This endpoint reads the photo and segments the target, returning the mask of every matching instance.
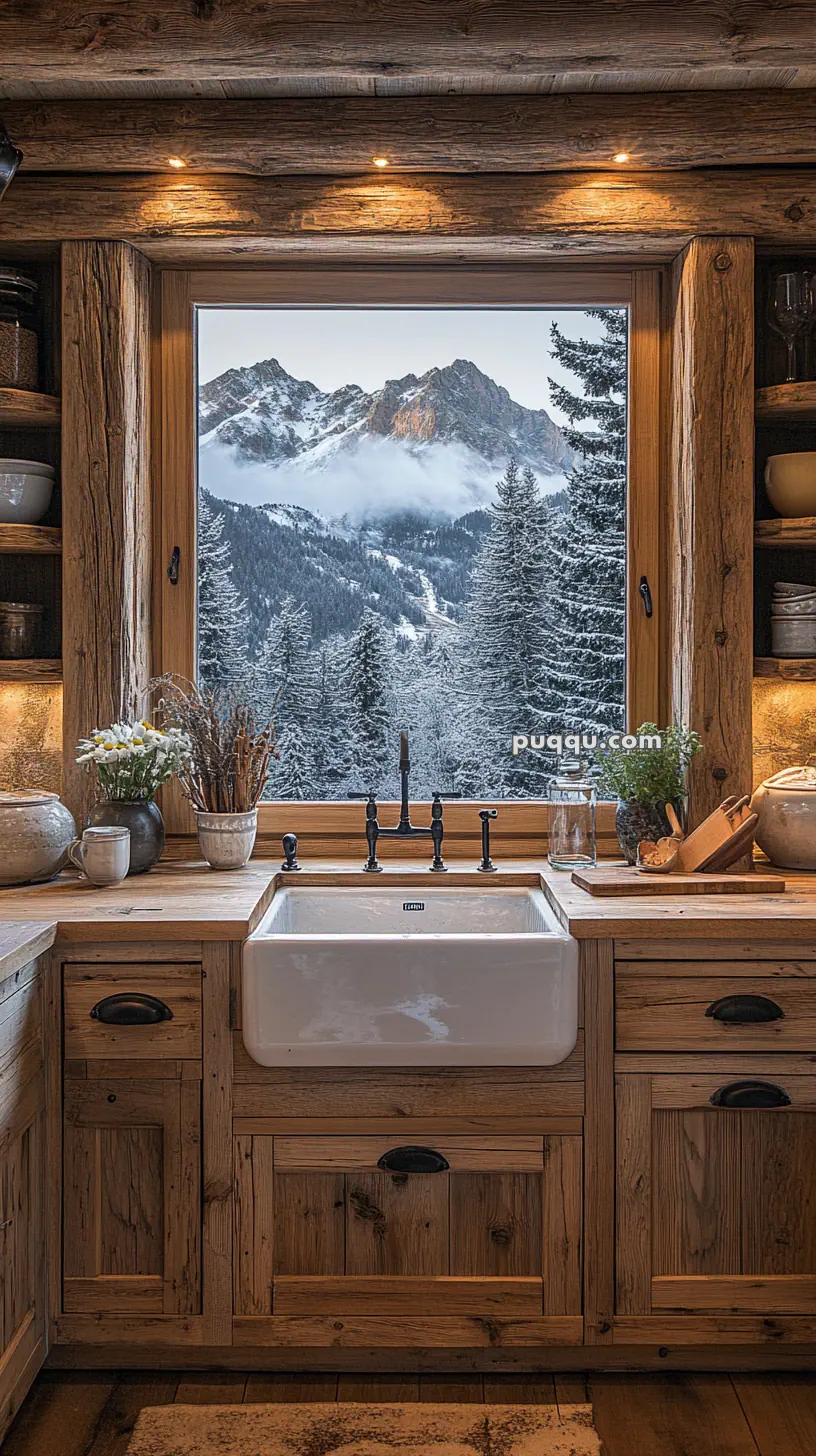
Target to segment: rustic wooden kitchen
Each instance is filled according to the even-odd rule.
[[[0,876],[0,1427],[4,1437],[40,1372],[159,1371],[453,1380],[608,1374],[813,1372],[816,1355],[816,821],[811,825],[816,714],[816,42],[797,7],[756,8],[738,37],[717,4],[687,14],[660,2],[644,32],[637,5],[541,7],[440,5],[426,17],[389,2],[366,20],[352,3],[220,7],[136,0],[109,13],[72,4],[62,32],[45,4],[0,8]],[[567,703],[572,667],[561,629],[619,685],[620,722],[583,689],[568,719],[626,729],[673,723],[689,736],[679,817],[629,841],[611,792],[592,799],[592,852],[580,874],[559,867],[555,793],[535,774],[527,720],[500,782],[450,725],[492,647],[486,603],[503,595],[483,543],[536,476],[542,413],[499,386],[538,378],[534,353],[484,374],[483,354],[367,384],[364,355],[385,311],[394,337],[414,313],[427,333],[493,311],[494,337],[544,316],[552,338],[544,525],[557,545],[536,569],[573,584],[531,643],[560,642],[548,690]],[[309,663],[277,686],[275,718],[248,767],[266,796],[215,804],[190,769],[167,773],[150,811],[105,816],[105,755],[159,741],[162,700],[182,741],[216,647],[270,683],[285,640]],[[620,473],[617,639],[588,635],[576,570],[592,551],[592,509],[607,510],[597,451],[611,415],[568,400],[569,368],[618,416],[602,466]],[[373,758],[376,704],[355,728],[353,651],[386,639],[392,717]],[[500,465],[499,507],[476,494],[434,514],[450,479],[430,464],[477,448]],[[314,505],[320,474],[342,434],[343,490],[378,465],[363,524]],[[444,1044],[456,1001],[418,995],[412,955],[472,981],[468,1028]],[[288,320],[294,356],[314,334],[315,385],[282,369],[284,335],[241,362],[231,340]],[[321,374],[337,314],[358,319],[361,387]],[[48,830],[58,858],[15,873],[33,847],[10,814],[61,814]],[[554,984],[550,1051],[534,1029],[546,971]],[[329,748],[303,725],[318,701],[336,712]],[[93,869],[124,840],[146,873]],[[278,495],[259,485],[275,410]],[[418,914],[446,899],[460,920],[414,932]],[[216,471],[239,459],[247,492],[225,500]],[[405,1060],[391,1053],[385,1015],[409,1017]],[[764,1444],[744,1398],[753,1441],[727,1456],[812,1449]],[[251,557],[270,549],[286,588],[266,585]],[[379,494],[401,513],[391,536],[369,502]],[[506,427],[521,473],[491,444]]]

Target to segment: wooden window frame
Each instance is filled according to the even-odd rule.
[[[153,670],[195,675],[196,509],[195,312],[198,306],[397,305],[432,306],[485,305],[513,307],[624,306],[629,308],[628,487],[627,496],[627,727],[665,719],[666,685],[660,668],[667,596],[660,524],[664,499],[667,373],[663,312],[667,270],[657,267],[571,265],[322,267],[311,264],[262,269],[162,270],[157,281],[154,373],[156,473]],[[350,801],[264,804],[259,805],[259,842],[289,831],[298,833],[307,852],[340,858],[359,857],[363,843],[361,806]],[[501,800],[496,830],[502,854],[520,858],[538,857],[546,847],[546,819],[541,800]],[[446,805],[446,854],[451,858],[472,853],[479,829],[475,800]],[[164,814],[171,834],[193,833],[193,815],[175,788],[164,795]],[[599,853],[616,853],[613,805],[598,806]],[[650,583],[653,612],[647,619],[638,588],[644,575]],[[181,566],[177,585],[170,583],[166,566],[178,546]],[[416,842],[388,845],[395,857],[416,858]],[[396,807],[383,803],[383,822],[390,822]]]

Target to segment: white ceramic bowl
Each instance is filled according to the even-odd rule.
[[[771,504],[783,517],[794,518],[816,515],[816,450],[775,455],[768,458],[765,469],[765,482],[768,498]]]
[[[54,484],[54,468],[33,462],[0,460],[0,524],[36,524],[42,520],[50,506]]]

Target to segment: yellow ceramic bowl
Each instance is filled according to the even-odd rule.
[[[768,498],[771,504],[784,518],[796,518],[816,515],[816,451],[809,451],[774,455],[768,458],[765,469],[765,482]]]

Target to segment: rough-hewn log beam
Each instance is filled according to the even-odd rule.
[[[691,764],[688,815],[693,828],[728,795],[750,792],[752,783],[751,738],[754,398],[753,365],[754,303],[754,248],[749,238],[724,236],[695,239],[675,263],[673,281],[673,359],[671,469],[674,578],[672,610],[673,718],[699,731],[705,749]]]
[[[150,537],[150,439],[148,393],[150,369],[150,265],[132,246],[114,242],[70,242],[63,248],[63,405],[62,468],[63,528],[64,796],[81,824],[93,793],[88,774],[74,765],[74,747],[79,737],[119,719],[143,711],[143,695],[149,675]]]
[[[484,5],[462,0],[300,0],[132,0],[128,4],[80,0],[6,0],[0,13],[0,79],[226,78],[321,74],[447,74],[469,70],[507,74],[676,69],[802,66],[816,61],[816,36],[811,5],[790,0],[736,0],[697,0],[693,7],[667,0],[584,0],[580,5],[554,0],[492,0]]]
[[[20,176],[9,188],[0,211],[0,246],[89,237],[129,240],[152,257],[173,262],[314,255],[319,249],[336,259],[402,256],[426,259],[454,257],[491,258],[610,254],[673,257],[694,235],[728,233],[754,236],[760,245],[803,248],[816,241],[816,171],[730,170],[652,174],[588,173],[454,177],[444,175],[354,179],[139,176],[117,178],[95,175],[54,178],[48,175]]]
[[[816,162],[816,91],[687,92],[640,95],[456,96],[377,99],[372,97],[274,100],[15,102],[2,104],[3,118],[16,144],[22,148],[26,171],[127,172],[168,171],[168,156],[179,157],[194,171],[257,174],[350,174],[371,172],[373,154],[387,157],[394,168],[450,172],[522,172],[617,167],[613,156],[625,150],[634,169]]]

